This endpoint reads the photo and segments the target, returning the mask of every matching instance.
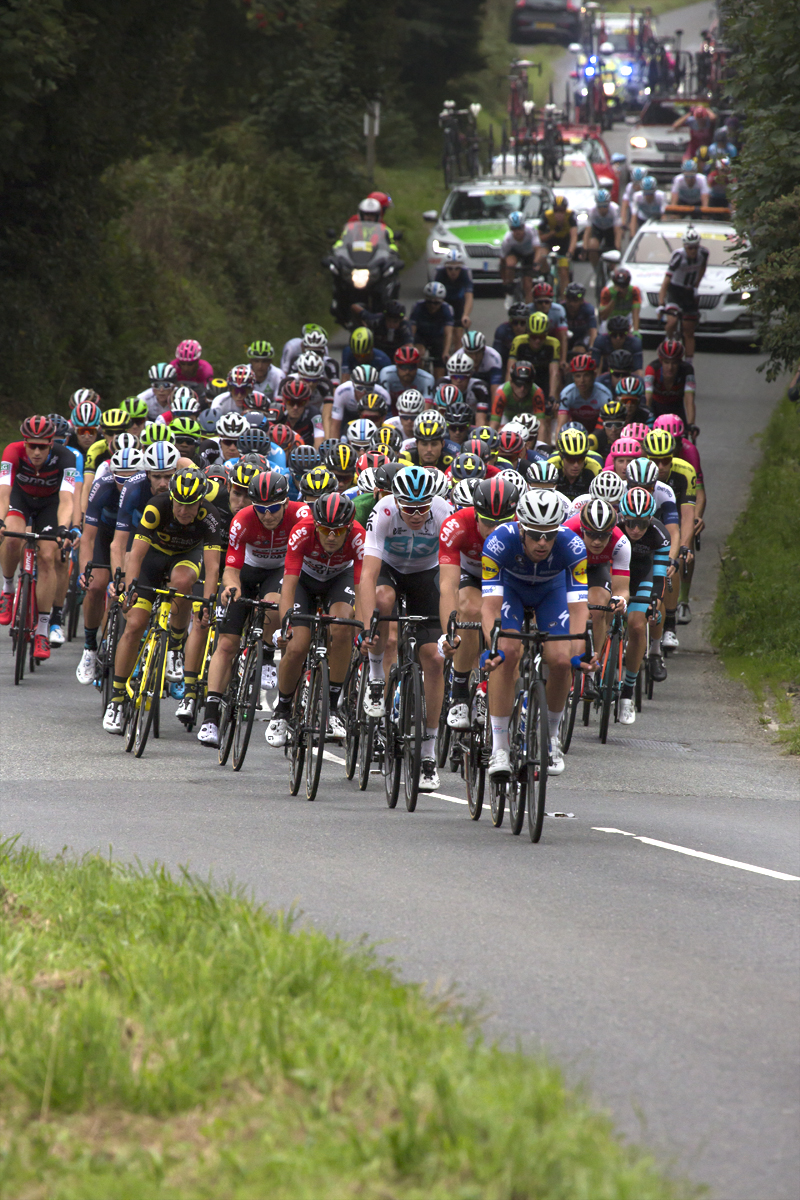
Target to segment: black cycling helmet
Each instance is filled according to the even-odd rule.
[[[451,468],[452,479],[456,481],[467,478],[483,479],[486,475],[486,464],[482,457],[470,452],[465,452],[456,456]]]
[[[392,482],[395,476],[404,467],[398,462],[387,462],[375,468],[375,485],[383,492],[391,493],[392,488]]]
[[[350,525],[355,518],[355,506],[352,500],[341,493],[336,492],[326,495],[320,496],[312,503],[312,513],[315,523],[331,528],[339,529]]]
[[[610,318],[607,323],[607,330],[609,335],[616,334],[623,334],[627,335],[629,331],[629,326],[627,318],[621,315],[615,315]]]
[[[293,474],[297,475],[301,475],[319,464],[321,460],[318,450],[314,447],[310,445],[297,446],[290,452],[289,459],[289,467]]]
[[[627,375],[632,374],[634,363],[633,356],[629,351],[622,349],[612,351],[608,358],[609,368],[611,372]]]
[[[267,430],[262,427],[252,425],[238,438],[237,447],[241,453],[257,452],[261,453],[269,451],[271,446],[271,437]]]
[[[279,471],[269,471],[253,475],[248,487],[248,497],[254,504],[267,505],[282,503],[288,499],[289,484],[287,478]]]
[[[519,491],[510,481],[501,475],[479,481],[473,493],[473,503],[477,517],[496,523],[513,519],[519,497]]]
[[[565,294],[566,299],[571,300],[584,300],[586,293],[586,289],[584,285],[574,281],[568,284]]]

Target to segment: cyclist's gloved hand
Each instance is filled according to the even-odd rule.
[[[57,537],[63,540],[70,540],[72,535],[70,529],[63,525],[58,525],[54,532]]]
[[[501,663],[505,661],[505,656],[504,652],[498,649],[493,657],[489,649],[483,651],[480,657],[479,662],[481,669],[484,669],[489,661],[494,657],[500,660]]]
[[[609,603],[623,613],[627,612],[627,602],[623,596],[612,596]]]

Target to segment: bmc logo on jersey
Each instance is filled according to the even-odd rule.
[[[482,559],[482,572],[484,580],[491,580],[498,577],[500,569],[499,565],[492,559],[483,554]]]

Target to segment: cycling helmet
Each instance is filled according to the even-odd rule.
[[[462,453],[468,452],[476,455],[486,460],[489,455],[489,444],[481,439],[474,437],[466,439],[462,446]]]
[[[516,320],[526,320],[529,314],[529,307],[526,303],[518,301],[511,304],[508,313],[508,317],[509,321]]]
[[[359,327],[354,330],[350,336],[349,345],[352,353],[360,357],[366,357],[372,353],[374,346],[374,336],[371,330],[364,327]]]
[[[101,411],[98,405],[92,401],[85,400],[77,404],[72,412],[72,420],[73,426],[77,429],[89,428],[95,429],[100,425],[101,417]]]
[[[174,418],[170,426],[175,441],[199,441],[202,436],[202,432],[199,423],[190,416],[180,416]]]
[[[299,481],[298,486],[302,497],[306,500],[338,490],[338,482],[336,478],[324,465],[320,464],[305,473]]]
[[[511,368],[509,377],[511,382],[524,385],[530,384],[533,379],[533,364],[525,360],[521,360],[514,363]]]
[[[525,449],[525,439],[522,433],[510,428],[510,423],[500,431],[497,444],[495,451],[498,457],[517,456],[521,455]]]
[[[372,440],[371,449],[389,455],[398,455],[404,439],[400,431],[391,426],[385,425],[378,429]]]
[[[645,174],[645,168],[640,166],[634,166],[631,171],[631,178],[634,183],[640,182],[643,178]]]
[[[634,364],[633,355],[627,350],[620,348],[620,349],[612,351],[608,358],[609,371],[614,374],[623,374],[628,375],[634,370]]]
[[[631,283],[631,275],[630,271],[622,267],[618,267],[613,273],[612,278],[614,285],[621,288],[625,288]],[[625,320],[626,330],[628,324],[626,318],[623,317],[619,319]],[[609,328],[610,330],[610,321]]]
[[[221,462],[211,464],[203,469],[204,476],[208,482],[207,497],[212,503],[216,503],[218,498],[223,491],[227,494],[229,484],[228,471]]]
[[[615,510],[606,500],[599,498],[592,498],[582,506],[580,511],[581,525],[583,529],[599,534],[609,533],[616,523],[617,518]]]
[[[657,189],[657,181],[655,177],[651,175],[646,175],[641,181],[641,189],[643,193],[648,194],[654,193]]]
[[[247,486],[249,499],[255,504],[264,505],[270,505],[288,501],[289,483],[285,475],[278,471],[268,471],[253,474]]]
[[[321,462],[323,462],[327,456],[339,443],[339,438],[329,438],[323,440],[318,447]]]
[[[683,344],[679,341],[672,339],[665,339],[658,347],[658,356],[661,361],[680,361],[684,358],[685,350]]]
[[[401,464],[391,461],[375,468],[375,484],[378,489],[385,493],[390,493],[392,490],[392,482],[397,473],[405,468]]]
[[[372,392],[363,397],[359,403],[359,409],[362,415],[366,413],[370,414],[374,419],[376,424],[382,422],[386,415],[387,405],[383,396],[376,392]]]
[[[196,339],[185,339],[178,344],[175,353],[175,358],[182,363],[193,363],[200,360],[202,353],[202,346]]]
[[[321,330],[315,329],[310,329],[301,337],[301,347],[303,351],[312,351],[318,354],[324,358],[326,352],[328,348],[328,341],[326,336]]]
[[[523,212],[516,210],[509,213],[507,220],[509,229],[516,230],[524,228],[525,222]]]
[[[469,354],[474,353],[479,353],[485,350],[486,346],[486,339],[484,334],[477,330],[470,329],[463,335],[462,344],[463,351]]]
[[[319,355],[311,351],[305,351],[299,355],[294,364],[294,371],[300,376],[306,379],[317,380],[322,378],[324,374],[324,361]]]
[[[117,449],[130,449],[137,448],[139,444],[139,440],[135,434],[128,432],[124,432],[116,436],[115,440]]]
[[[597,365],[593,357],[588,354],[578,354],[573,357],[569,364],[570,370],[573,374],[587,372],[596,373]]]
[[[480,480],[473,478],[465,478],[457,481],[453,487],[450,496],[450,501],[457,510],[473,505],[474,492]]]
[[[54,439],[62,443],[73,433],[73,426],[71,422],[61,415],[56,413],[50,413],[47,418],[54,424]]]
[[[392,205],[392,200],[391,196],[384,192],[380,191],[374,191],[369,194],[369,199],[376,200],[380,206],[383,215]]]
[[[451,468],[452,479],[456,481],[466,478],[483,479],[486,475],[486,464],[481,457],[470,452],[463,452],[454,459]]]
[[[470,437],[476,438],[487,446],[487,453],[490,454],[496,449],[499,437],[498,432],[489,426],[474,426],[470,432]]]
[[[364,494],[368,492],[372,492],[375,488],[375,469],[371,467],[366,467],[358,473],[356,481],[356,486],[359,493]]]
[[[647,433],[644,444],[647,454],[654,459],[671,458],[675,452],[675,439],[672,434],[663,428],[651,430]]]
[[[287,404],[294,406],[298,406],[303,405],[310,401],[313,393],[310,384],[304,379],[289,379],[282,385],[281,394]]]
[[[557,441],[557,448],[560,455],[579,458],[585,457],[588,450],[588,438],[585,432],[573,429],[569,430],[562,428]]]
[[[169,362],[160,362],[151,366],[148,371],[148,377],[151,387],[170,387],[174,386],[177,379],[177,369]]]
[[[205,396],[209,403],[211,403],[220,396],[228,391],[228,384],[226,379],[221,377],[213,377],[205,386]]]
[[[250,452],[231,465],[231,475],[242,478],[242,471],[238,468],[253,468],[258,472],[266,472],[273,469],[273,465],[268,458],[263,455],[256,452]]]
[[[547,315],[542,312],[538,311],[530,314],[528,321],[528,329],[530,334],[537,336],[545,336],[549,327],[549,320]]]
[[[176,467],[181,454],[172,441],[156,441],[145,449],[143,453],[143,466],[146,471],[158,472],[173,471]]]
[[[643,442],[649,431],[649,426],[644,423],[638,422],[633,422],[624,426],[620,433],[620,437],[625,438],[632,438],[637,441]]]
[[[451,246],[445,253],[442,260],[442,265],[447,267],[454,266],[462,266],[464,262],[464,255],[460,248],[456,246]]]
[[[665,414],[654,419],[654,429],[664,429],[674,437],[677,443],[683,437],[685,430],[684,422],[675,414]]]
[[[614,389],[615,395],[623,401],[632,400],[639,400],[643,398],[645,394],[645,388],[643,380],[636,376],[627,376],[617,381]],[[620,408],[624,407],[620,404]]]
[[[554,294],[552,284],[545,282],[538,282],[533,289],[533,297],[534,301],[545,299],[553,299]]]
[[[586,427],[581,422],[575,421],[566,422],[562,427],[561,432],[567,432],[571,430],[574,430],[582,434],[588,434]]]
[[[440,384],[435,390],[433,398],[433,403],[436,408],[445,410],[463,399],[462,393],[458,387],[451,383],[446,384]]]
[[[574,281],[568,284],[565,294],[566,299],[582,301],[585,297],[586,293],[586,289],[584,285]]]
[[[423,286],[422,292],[423,296],[426,300],[443,302],[446,298],[446,290],[444,284],[437,281],[432,281]]]
[[[202,471],[195,468],[187,468],[177,472],[170,481],[169,491],[172,498],[179,503],[186,505],[192,505],[201,501],[206,494],[207,482]]]
[[[347,441],[351,447],[362,450],[370,446],[373,438],[378,428],[374,422],[368,418],[360,418],[349,423],[346,432]]]
[[[516,511],[516,519],[522,529],[552,529],[560,527],[564,514],[564,500],[560,493],[550,490],[535,489],[525,492],[519,499]]]
[[[699,246],[701,240],[701,236],[693,226],[689,225],[682,239],[684,247],[695,246]],[[684,163],[684,171],[686,171],[689,163]]]
[[[237,442],[237,447],[242,454],[253,452],[268,454],[271,447],[271,438],[266,429],[256,426],[249,426],[247,430],[240,435]]]
[[[173,434],[170,426],[160,422],[151,422],[144,427],[139,437],[139,443],[142,448],[146,448],[152,445],[167,442],[174,442]]]
[[[196,394],[191,388],[184,386],[179,386],[174,390],[172,398],[170,402],[170,411],[174,413],[183,413],[194,414],[199,412],[200,408],[200,404]]]
[[[472,411],[468,405],[461,401],[457,401],[452,405],[445,409],[444,415],[449,429],[456,428],[469,428],[473,419],[473,415]]]
[[[525,435],[526,441],[531,441],[537,437],[540,426],[540,420],[534,413],[520,413],[509,423],[518,426],[525,431]]]
[[[475,369],[475,365],[471,357],[463,351],[459,350],[449,357],[446,364],[448,375],[464,376],[468,376],[472,375]]]
[[[610,318],[607,323],[607,330],[609,335],[618,334],[627,336],[629,330],[629,326],[627,318],[621,315],[617,315]],[[623,273],[630,279],[630,275],[627,271]],[[616,275],[621,273],[616,271],[614,279],[616,283]]]
[[[642,457],[630,461],[626,468],[626,478],[629,485],[634,486],[652,487],[658,478],[658,469],[655,463],[649,459]]]
[[[138,398],[137,396],[131,396],[121,402],[120,407],[129,414],[133,421],[138,421],[145,420],[148,416],[148,406],[146,401]]]
[[[353,370],[351,374],[351,381],[354,386],[363,387],[367,389],[378,384],[379,378],[379,371],[372,364],[359,364]]]
[[[245,415],[239,412],[229,412],[220,417],[216,424],[216,432],[218,436],[228,439],[238,439],[250,428],[250,424]]]
[[[92,389],[78,389],[70,396],[69,403],[70,410],[72,410],[79,404],[86,401],[91,401],[99,406],[101,402],[99,395]]]
[[[558,469],[550,461],[539,460],[532,463],[528,468],[526,472],[526,479],[529,485],[533,487],[540,487],[543,485],[555,485],[558,480]]]
[[[437,468],[431,468],[429,467],[425,469],[432,475],[434,482],[434,495],[441,496],[445,496],[448,492],[452,482],[450,478],[446,476],[444,472]]]
[[[379,222],[382,216],[382,206],[378,200],[369,196],[361,201],[358,207],[358,215],[361,220],[370,223]]]
[[[419,362],[421,356],[417,347],[412,344],[407,344],[398,348],[394,355],[394,362],[396,366],[405,367],[416,366]]]
[[[491,523],[499,523],[512,520],[521,494],[524,490],[524,480],[521,490],[501,474],[481,481],[474,486],[473,500],[476,516]]]
[[[295,476],[299,476],[320,464],[321,459],[318,450],[314,447],[306,444],[293,447],[289,455],[289,468]]]
[[[252,368],[249,364],[240,364],[232,368],[227,375],[227,382],[230,388],[234,388],[238,390],[250,389],[255,385],[256,381],[255,375]]]
[[[604,206],[610,204],[611,200],[611,192],[604,188],[600,188],[595,194],[595,201],[598,206]]]
[[[621,501],[619,510],[622,517],[643,519],[650,520],[655,516],[657,507],[654,496],[644,488],[635,487],[628,491]]]
[[[642,452],[642,446],[640,442],[631,438],[617,438],[611,446],[610,453],[612,458],[621,457],[629,457],[633,458],[641,456]]]
[[[139,448],[133,448],[117,449],[111,458],[109,463],[112,475],[126,477],[142,471],[144,463],[143,455]]]
[[[607,470],[602,470],[595,476],[590,485],[589,491],[592,497],[605,500],[612,504],[618,504],[626,490],[626,482],[615,471]]]
[[[253,391],[245,394],[244,399],[245,407],[250,411],[258,412],[262,410],[266,416],[272,406],[272,398],[271,389],[265,389],[265,391]]]
[[[113,436],[127,429],[131,423],[131,419],[130,414],[121,408],[114,408],[108,410],[101,415],[100,424],[104,434],[107,436]]]
[[[355,470],[355,464],[358,456],[352,446],[343,442],[339,442],[326,458],[325,463],[329,470],[341,474],[353,474]]]
[[[285,450],[289,450],[299,443],[297,441],[297,436],[291,427],[280,423],[272,426],[270,433],[271,441]]]
[[[398,501],[416,504],[422,504],[432,500],[436,491],[436,483],[432,472],[418,466],[404,466],[395,476],[392,482],[392,492]]]
[[[413,428],[413,436],[417,441],[430,442],[445,439],[447,432],[447,426],[443,417],[435,409],[421,413],[415,420]]]
[[[397,413],[401,416],[405,416],[409,417],[419,415],[423,410],[425,406],[425,402],[421,393],[416,389],[412,388],[406,390],[399,395],[396,402]]]
[[[359,456],[356,461],[356,470],[360,472],[367,468],[374,469],[386,462],[391,461],[387,455],[381,452],[373,451],[366,451]]]
[[[610,400],[602,407],[600,416],[603,423],[610,422],[620,422],[624,425],[625,417],[625,406],[618,400]]]
[[[255,360],[270,361],[274,358],[274,349],[271,343],[265,340],[256,340],[249,345],[246,352],[248,357]]]
[[[396,318],[400,319],[404,318],[406,314],[406,310],[402,303],[397,300],[388,300],[384,305],[384,316],[390,318]]]
[[[500,479],[504,479],[510,484],[516,488],[521,495],[524,492],[526,487],[526,482],[524,476],[519,472],[513,468],[507,467],[498,472],[493,478]]]
[[[351,498],[337,492],[318,497],[313,503],[312,512],[315,523],[326,527],[340,529],[351,525],[355,518],[355,506]]]

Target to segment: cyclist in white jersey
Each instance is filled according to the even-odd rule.
[[[710,252],[702,245],[700,235],[690,224],[683,237],[683,248],[673,252],[660,288],[659,305],[667,303],[678,307],[682,314],[686,362],[692,366],[695,344],[695,330],[699,315],[698,288],[707,268]],[[668,313],[666,325],[666,338],[674,338],[677,327],[677,316]]]
[[[648,174],[642,181],[640,189],[633,194],[631,213],[631,237],[633,237],[641,224],[648,220],[655,220],[660,221],[667,201],[665,193],[658,189],[656,178]]]
[[[622,224],[619,206],[611,200],[611,193],[602,187],[595,194],[596,204],[589,212],[584,235],[584,248],[593,266],[597,264],[601,251],[621,250]]]
[[[525,302],[529,304],[532,299],[532,279],[535,252],[541,245],[538,231],[533,223],[525,221],[523,213],[519,211],[514,211],[508,215],[509,229],[501,244],[501,274],[506,293],[505,306],[508,310],[514,301],[513,292],[514,276],[518,263],[521,267]]]

